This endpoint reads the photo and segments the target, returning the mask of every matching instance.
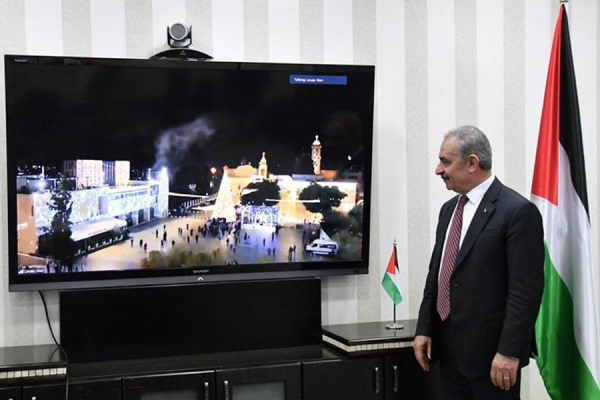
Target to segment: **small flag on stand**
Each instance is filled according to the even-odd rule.
[[[394,241],[393,250],[385,273],[382,282],[383,287],[394,303],[395,306],[401,303],[403,299],[400,286],[400,279],[399,270],[396,251],[396,245]]]

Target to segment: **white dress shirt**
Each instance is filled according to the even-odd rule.
[[[483,197],[492,184],[495,178],[493,174],[490,177],[467,193],[468,200],[465,204],[463,210],[463,216],[461,233],[459,245],[459,250],[462,245],[465,236],[472,221],[476,211]],[[444,245],[442,251],[442,258],[440,266],[443,265],[443,258],[445,255],[446,242],[448,237],[449,230],[452,224],[450,223],[447,228]],[[458,202],[458,200],[454,210],[453,215],[450,221],[452,221]],[[440,268],[438,278],[441,273],[441,266]]]

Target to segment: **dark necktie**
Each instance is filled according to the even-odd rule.
[[[452,275],[459,248],[462,226],[463,208],[468,199],[466,195],[461,195],[459,199],[457,207],[454,214],[448,234],[442,265],[441,273],[439,278],[437,304],[437,309],[442,321],[446,320],[450,313],[450,279]]]

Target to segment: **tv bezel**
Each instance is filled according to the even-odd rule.
[[[375,67],[370,65],[269,63],[257,62],[237,62],[108,58],[25,55],[9,55],[4,55],[5,83],[6,127],[7,206],[8,212],[5,229],[8,233],[8,287],[10,292],[46,290],[63,290],[174,284],[185,284],[236,281],[369,274],[370,225],[372,170],[373,157],[372,152],[374,132],[374,115]],[[244,265],[235,266],[227,265],[227,272],[210,271],[224,266],[208,266],[118,271],[104,271],[50,274],[18,274],[17,228],[17,214],[16,161],[14,139],[10,133],[13,116],[10,111],[13,104],[13,87],[16,83],[12,77],[14,65],[18,63],[45,65],[82,66],[86,65],[145,68],[256,70],[272,70],[308,74],[330,74],[363,73],[372,75],[372,91],[369,95],[373,108],[370,121],[363,121],[365,125],[362,147],[364,154],[363,186],[364,190],[362,251],[361,260],[311,261],[298,261],[282,263],[252,264],[253,272],[244,272]]]

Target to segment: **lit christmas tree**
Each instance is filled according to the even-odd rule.
[[[228,169],[224,167],[222,179],[215,203],[214,209],[212,215],[213,218],[224,218],[228,222],[234,222],[236,219],[236,215],[234,206],[231,186],[228,175]]]

